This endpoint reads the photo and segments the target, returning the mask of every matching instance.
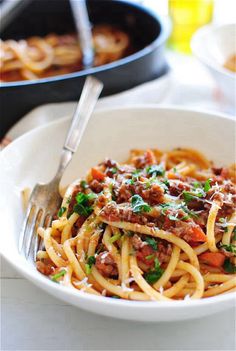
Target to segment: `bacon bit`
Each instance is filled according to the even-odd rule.
[[[109,252],[106,251],[101,253],[96,257],[96,261],[95,265],[96,267],[103,276],[112,278],[118,275],[118,271],[117,266],[112,256]]]
[[[143,190],[142,190],[140,195],[143,199],[144,200],[148,202],[151,206],[159,204],[164,202],[164,191],[162,187],[157,184],[153,184],[150,188],[151,189]],[[138,191],[137,193],[139,193]]]
[[[93,179],[89,184],[90,187],[92,191],[96,193],[100,193],[103,189],[103,184],[100,183],[97,179]]]
[[[100,165],[103,165],[108,168],[117,168],[117,162],[114,160],[108,158]]]
[[[175,182],[171,181],[169,189],[170,195],[175,196],[179,196],[184,190],[189,191],[191,189],[190,185],[180,181]]]
[[[99,181],[104,181],[105,177],[105,174],[101,172],[101,171],[96,168],[92,168],[91,170],[91,174],[94,180],[95,179]]]
[[[39,272],[47,276],[51,275],[54,271],[54,267],[50,265],[46,265],[45,263],[41,261],[37,261],[36,263],[36,267]]]
[[[212,171],[213,171],[215,175],[221,177],[225,179],[229,178],[229,170],[226,168],[220,168],[212,167]]]
[[[132,196],[132,194],[137,194],[141,196],[146,202],[152,206],[158,204],[163,203],[164,201],[164,192],[163,188],[159,185],[155,183],[149,186],[151,187],[147,189],[145,184],[137,182],[139,183],[132,185],[123,183],[117,191],[116,189],[117,195],[117,203],[128,202],[128,201]]]
[[[156,160],[154,154],[151,150],[147,150],[142,156],[139,156],[134,159],[134,164],[136,168],[141,169],[145,168],[147,165],[151,165],[156,163]]]
[[[226,258],[224,254],[219,252],[205,252],[198,256],[200,260],[204,262],[204,263],[214,267],[222,267],[224,263],[225,259]]]
[[[131,186],[128,184],[123,183],[117,191],[116,189],[117,195],[117,203],[128,202],[128,201],[132,196],[132,190],[133,186]]]
[[[135,233],[131,240],[133,247],[137,250],[141,249],[143,246],[147,244],[147,243],[142,241],[140,237],[136,234]]]
[[[156,163],[156,160],[153,152],[151,151],[153,150],[148,149],[145,154],[145,156],[147,164],[152,165]]]
[[[97,206],[101,208],[105,206],[107,202],[107,199],[105,195],[103,194],[102,194],[98,196],[97,201]]]

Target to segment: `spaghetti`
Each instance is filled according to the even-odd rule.
[[[46,77],[65,74],[82,70],[82,53],[76,35],[62,35],[50,34],[43,38],[39,37],[33,37],[26,40],[18,40],[20,41],[11,40],[1,41],[0,51],[1,73],[0,79],[5,82],[25,80],[33,80]],[[93,42],[95,55],[94,60],[94,66],[100,66],[114,61],[126,56],[130,53],[130,38],[125,32],[109,25],[98,25],[93,28]]]
[[[217,168],[202,155],[194,150],[178,148],[167,152],[156,150],[133,150],[127,163],[123,164],[107,159],[89,171],[85,180],[79,180],[70,185],[66,191],[56,218],[49,228],[39,228],[38,233],[44,244],[44,250],[38,250],[36,268],[55,282],[96,295],[133,300],[144,300],[162,301],[203,298],[234,291],[236,287],[235,266],[236,243],[235,178],[234,167],[224,168]]]

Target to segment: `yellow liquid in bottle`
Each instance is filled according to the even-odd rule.
[[[174,49],[180,51],[187,53],[191,53],[190,44],[191,38],[195,31],[200,27],[208,23],[212,20],[214,1],[212,0],[169,0],[169,12],[172,22],[172,32],[171,36],[169,40],[169,46]]]

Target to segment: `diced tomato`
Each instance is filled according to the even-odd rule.
[[[95,179],[99,181],[103,181],[105,178],[105,174],[101,172],[101,171],[96,168],[92,168],[91,171],[91,172],[93,179]]]
[[[154,154],[152,150],[148,149],[145,154],[145,158],[147,162],[147,164],[155,164],[156,162],[156,160]]]
[[[207,240],[206,236],[202,229],[201,230],[200,226],[197,225],[193,227],[192,230],[193,233],[191,237],[191,241],[198,242],[206,242]]]
[[[167,174],[167,178],[170,179],[176,179],[184,181],[185,178],[181,175],[177,173],[170,171],[168,171]]]
[[[216,267],[222,267],[223,263],[224,265],[225,258],[226,258],[224,254],[220,252],[205,252],[198,256],[201,261],[211,266]]]

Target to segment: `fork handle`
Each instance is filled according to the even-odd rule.
[[[72,121],[64,146],[64,148],[74,153],[77,149],[78,145],[79,145],[85,129],[87,125],[89,119],[93,111],[103,87],[103,83],[95,78],[90,76],[86,78],[86,79],[82,93],[75,112]]]
[[[77,149],[79,145],[90,117],[92,113],[97,102],[99,96],[103,88],[103,83],[97,79],[90,76],[86,78],[82,93],[74,114],[64,145],[61,156],[60,163],[56,177],[56,178],[60,178],[71,159],[74,153]]]

